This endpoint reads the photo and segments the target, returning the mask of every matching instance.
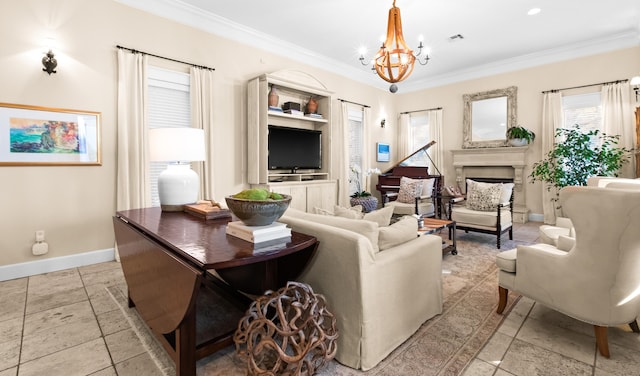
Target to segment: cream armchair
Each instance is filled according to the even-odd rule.
[[[640,190],[608,189],[596,187],[566,187],[560,191],[560,201],[564,213],[573,223],[576,237],[572,247],[566,252],[548,244],[525,246],[498,254],[497,263],[499,270],[499,302],[498,313],[502,313],[506,305],[508,290],[513,290],[542,304],[574,318],[594,325],[597,346],[601,355],[609,357],[607,327],[629,323],[634,332],[639,332],[636,320],[640,312],[640,227]]]
[[[514,184],[510,182],[503,182],[499,179],[487,178],[483,179],[466,179],[466,197],[452,199],[449,203],[449,220],[455,221],[457,230],[471,231],[492,234],[496,236],[496,248],[501,249],[501,235],[508,232],[510,240],[513,240],[513,192]]]
[[[575,234],[573,229],[573,225],[570,219],[565,217],[557,217],[555,225],[541,225],[539,231],[540,241],[547,244],[558,246],[558,241],[559,237],[567,237],[574,238]],[[610,177],[594,176],[587,179],[587,186],[617,189],[640,189],[640,179],[634,179]]]

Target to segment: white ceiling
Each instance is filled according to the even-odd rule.
[[[427,66],[416,65],[413,74],[398,85],[401,93],[556,61],[627,47],[640,45],[640,0],[396,0],[396,6],[400,8],[405,39],[412,49],[417,46],[419,35],[423,35],[425,44],[431,48],[431,60]],[[122,3],[241,42],[276,53],[385,89],[390,86],[358,61],[358,49],[363,45],[369,50],[368,59],[378,50],[380,37],[386,33],[388,12],[394,0],[318,0],[314,1],[286,0],[115,0]],[[533,17],[526,12],[535,7],[541,8],[541,12]],[[449,37],[456,34],[464,35],[464,39],[451,42]]]

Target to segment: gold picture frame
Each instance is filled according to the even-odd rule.
[[[101,152],[100,137],[101,113],[97,112],[43,107],[17,104],[0,103],[0,166],[101,166]]]

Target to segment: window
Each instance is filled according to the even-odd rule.
[[[602,130],[603,125],[602,118],[601,96],[598,92],[584,94],[563,96],[562,100],[563,114],[563,128],[570,128],[577,124],[582,129],[586,131],[595,130]]]
[[[364,139],[363,118],[363,114],[362,110],[349,110],[348,116],[349,122],[349,165],[350,169],[349,174],[349,195],[364,190],[363,169],[363,155]]]
[[[163,69],[157,67],[149,66],[148,71],[147,83],[148,89],[147,95],[148,105],[148,125],[150,129],[165,127],[191,127],[190,108],[190,81],[189,74],[180,72]],[[149,176],[150,181],[152,206],[160,206],[157,188],[157,180],[160,173],[166,169],[167,163],[150,161]]]
[[[410,114],[409,127],[410,153],[412,153],[429,142],[430,140],[429,115],[425,112]],[[430,162],[428,156],[423,153],[419,153],[412,158],[408,163],[412,166],[429,166]],[[404,158],[406,156],[399,156],[400,158]]]

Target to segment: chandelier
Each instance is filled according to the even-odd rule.
[[[400,9],[395,6],[395,0],[392,7],[389,11],[387,31],[386,37],[377,53],[371,61],[372,69],[384,80],[392,84],[390,88],[391,93],[397,91],[397,86],[394,84],[403,80],[411,75],[416,60],[422,65],[426,65],[430,58],[426,52],[423,59],[419,59],[424,47],[422,41],[419,42],[418,51],[416,54],[408,46],[404,40],[400,13]],[[365,61],[364,53],[361,53],[359,59],[362,65],[369,65]]]

